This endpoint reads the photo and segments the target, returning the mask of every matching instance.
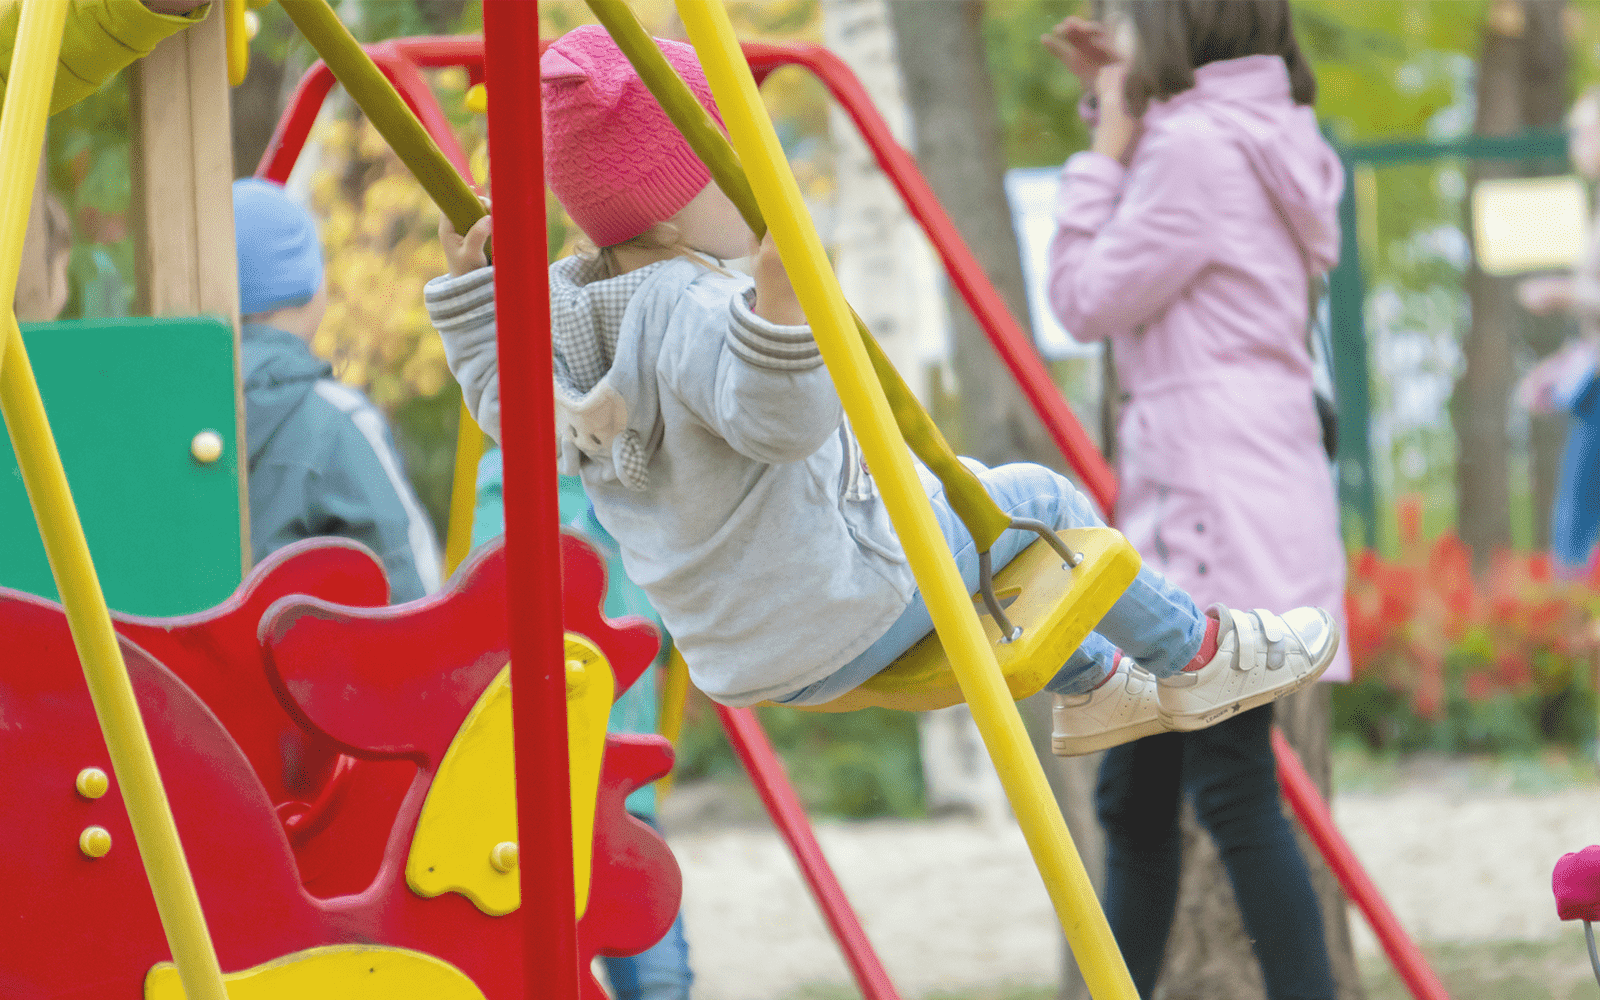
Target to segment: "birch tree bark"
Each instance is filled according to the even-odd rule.
[[[982,28],[984,5],[980,0],[942,0],[938,2],[894,2],[888,6],[914,128],[914,151],[923,173],[1015,317],[1027,329],[1029,313],[1018,241],[1003,179],[1006,166],[994,87],[984,48]],[[1028,461],[1063,470],[1064,461],[963,302],[950,295],[955,380],[960,397],[959,449],[987,464]],[[1093,878],[1100,878],[1100,836],[1091,801],[1097,757],[1056,759],[1049,753],[1050,696],[1042,693],[1022,704],[1023,715],[1074,840]],[[1061,996],[1086,996],[1080,976],[1063,940]]]

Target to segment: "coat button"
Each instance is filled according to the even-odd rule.
[[[1203,534],[1205,530],[1205,525],[1201,522],[1197,522],[1195,525],[1195,530],[1197,534]]]
[[[1199,575],[1203,576],[1207,574],[1208,570],[1205,563],[1202,562],[1198,564],[1197,571]]]

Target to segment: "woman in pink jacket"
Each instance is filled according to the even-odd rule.
[[[1071,18],[1043,40],[1098,97],[1093,150],[1072,156],[1062,171],[1048,286],[1054,312],[1077,339],[1111,341],[1124,398],[1119,426],[1122,466],[1116,522],[1149,563],[1204,604],[1215,601],[1238,607],[1318,606],[1343,612],[1344,565],[1333,484],[1316,411],[1306,334],[1309,279],[1333,266],[1339,244],[1336,209],[1344,179],[1340,161],[1320,135],[1312,110],[1316,82],[1294,39],[1286,0],[1177,0],[1127,3],[1114,31]],[[1152,993],[1174,912],[1180,861],[1178,802],[1187,793],[1217,843],[1273,1000],[1334,996],[1319,909],[1306,866],[1282,812],[1268,735],[1272,712],[1264,706],[1203,732],[1157,735],[1107,752],[1096,801],[1108,837],[1107,914],[1142,996]],[[1348,679],[1348,655],[1342,648],[1327,677]]]

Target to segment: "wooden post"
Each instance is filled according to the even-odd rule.
[[[137,222],[140,311],[153,316],[211,314],[237,321],[238,295],[231,204],[232,160],[230,115],[222,18],[215,12],[199,25],[165,40],[131,69],[133,211]]]
[[[231,189],[233,177],[230,110],[224,23],[219,5],[201,24],[168,38],[130,68],[131,165],[133,184],[130,208],[136,242],[139,312],[152,316],[215,315],[234,327],[236,360],[240,357],[237,271]],[[251,565],[246,464],[241,454],[240,473],[242,559],[246,570]],[[236,440],[242,453],[245,439],[242,383],[236,374]]]

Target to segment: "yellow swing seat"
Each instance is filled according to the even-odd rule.
[[[1140,556],[1120,532],[1107,527],[1063,529],[1056,535],[1083,558],[1075,567],[1067,567],[1054,549],[1043,540],[1035,542],[994,575],[994,588],[1008,618],[1022,631],[1014,640],[1003,642],[1000,628],[975,595],[982,627],[1014,700],[1039,692],[1078,647],[1134,579],[1141,565]],[[964,698],[937,633],[931,633],[883,671],[830,703],[793,707],[812,712],[846,712],[874,706],[907,711],[927,711],[962,703]]]

